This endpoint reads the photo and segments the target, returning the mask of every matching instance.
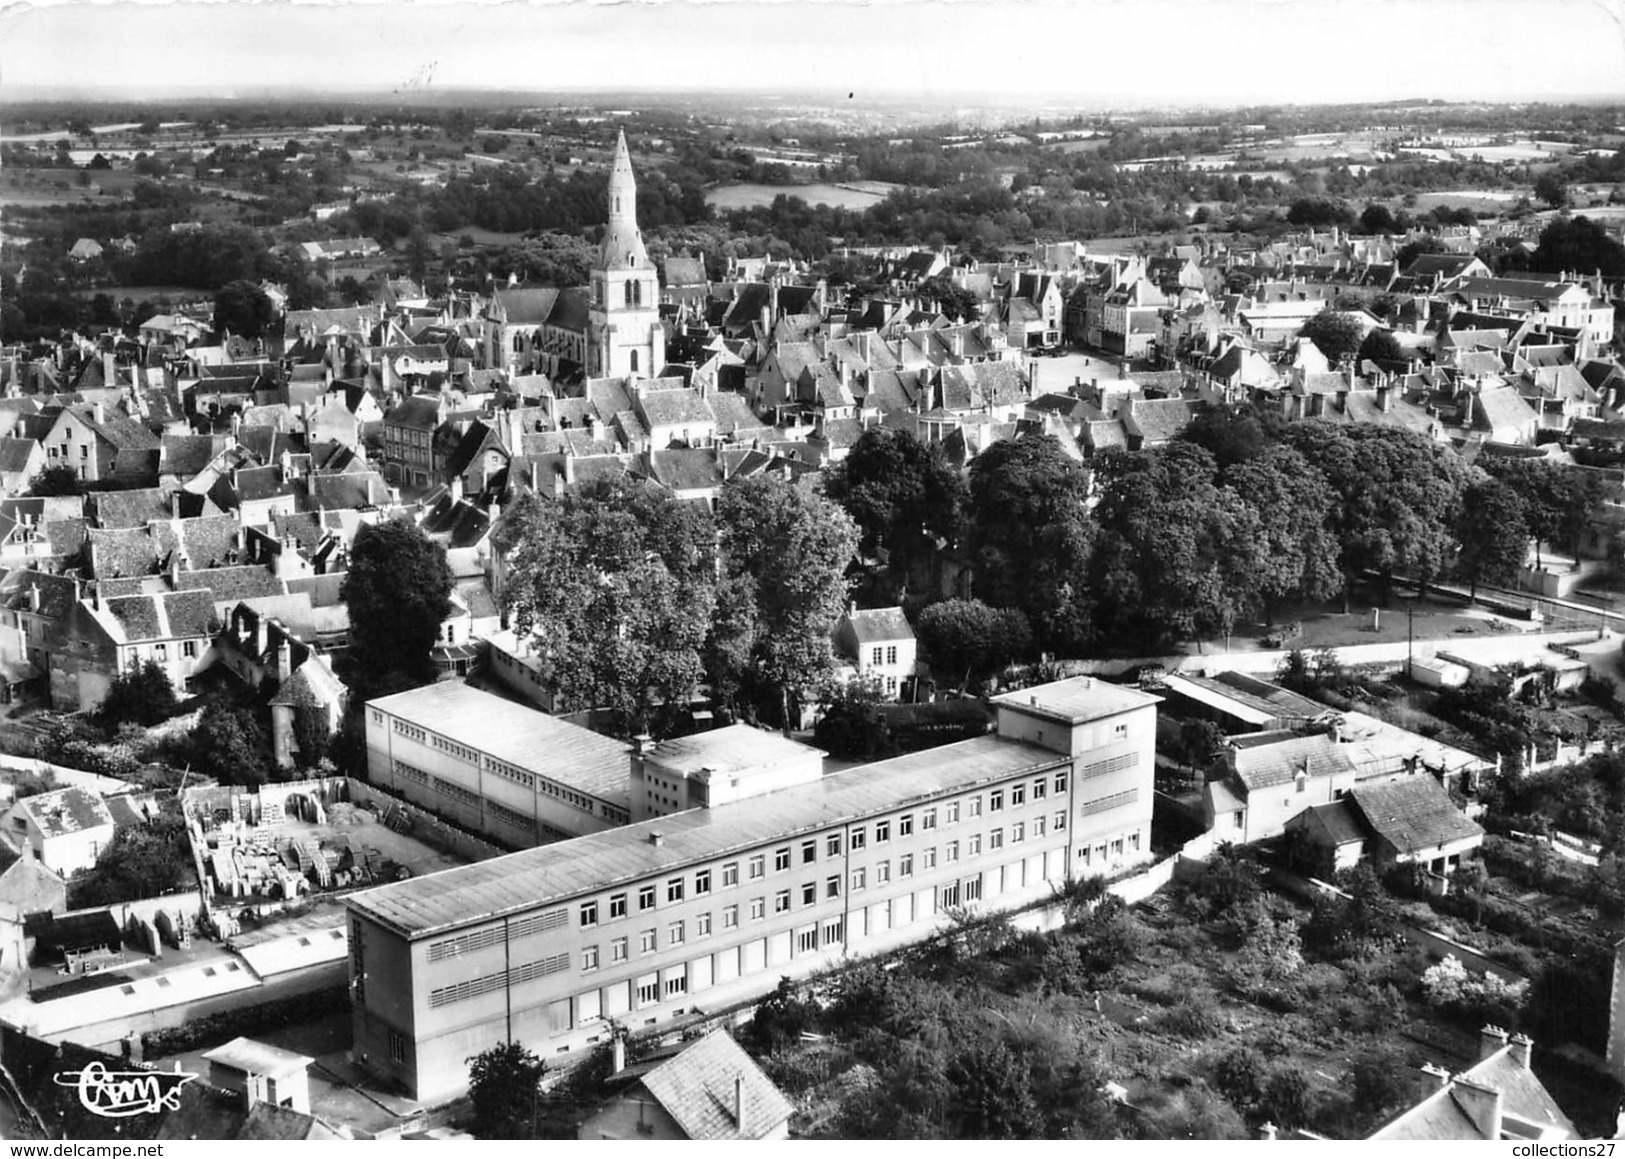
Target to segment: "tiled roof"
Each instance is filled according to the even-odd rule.
[[[636,409],[651,427],[659,425],[709,424],[715,423],[715,416],[706,400],[690,389],[641,391],[636,398]]]
[[[585,331],[589,323],[590,307],[588,293],[584,287],[569,287],[560,291],[546,320],[549,325],[562,329],[573,331]]]
[[[178,591],[207,590],[214,603],[233,602],[256,597],[285,595],[287,590],[285,583],[263,567],[255,565],[239,565],[198,569],[180,572],[174,580]]]
[[[1430,775],[1420,773],[1384,784],[1378,783],[1359,785],[1349,790],[1347,798],[1375,832],[1402,853],[1431,848],[1484,834],[1482,828],[1461,813],[1442,786]]]
[[[703,259],[687,257],[668,257],[664,264],[665,283],[672,287],[697,286],[707,282]]]
[[[166,435],[162,437],[161,467],[167,473],[188,479],[208,467],[215,457],[225,450],[227,440],[223,436],[205,435]]]
[[[469,547],[478,543],[489,532],[490,522],[488,511],[468,501],[454,501],[448,490],[433,504],[420,523],[420,529],[429,536],[446,540],[449,547]]]
[[[726,1031],[716,1030],[681,1051],[678,1055],[642,1075],[641,1083],[690,1140],[740,1140],[761,1138],[785,1125],[795,1108]]]
[[[210,590],[188,590],[160,594],[116,597],[104,601],[106,611],[96,613],[96,617],[119,643],[130,643],[212,635],[216,619]]]
[[[404,399],[387,413],[384,420],[386,425],[426,431],[433,431],[440,421],[441,398],[437,395],[416,395]]]
[[[112,824],[112,817],[104,803],[99,797],[79,787],[71,786],[23,799],[18,806],[32,818],[46,836],[57,836],[82,830]]]
[[[723,480],[716,450],[707,448],[677,449],[650,451],[650,472],[654,479],[674,492],[707,489],[720,486]]]
[[[171,515],[171,503],[168,493],[155,487],[117,491],[92,492],[87,498],[86,504],[89,517],[94,525],[101,528],[145,528],[149,521],[168,519]]]
[[[1309,809],[1320,822],[1332,842],[1336,844],[1364,843],[1365,833],[1357,815],[1348,801],[1341,799],[1335,802],[1313,806]]]
[[[1229,755],[1237,777],[1248,791],[1292,783],[1301,770],[1311,777],[1334,776],[1347,773],[1350,783],[1354,777],[1355,766],[1337,743],[1325,734],[1256,733],[1232,740],[1236,750]]]
[[[89,529],[87,535],[93,575],[100,578],[128,577],[156,573],[159,563],[158,550],[146,527],[137,528]]]
[[[347,696],[347,690],[321,659],[312,657],[299,666],[281,686],[270,702],[271,705],[290,705],[300,707],[324,707],[341,704]]]

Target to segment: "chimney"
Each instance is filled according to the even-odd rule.
[[[104,385],[109,388],[115,388],[117,381],[117,372],[116,355],[111,351],[103,353],[103,369]]]
[[[1509,1044],[1509,1035],[1507,1031],[1494,1025],[1486,1025],[1481,1029],[1479,1043],[1479,1061],[1484,1061]]]
[[[451,500],[453,504],[461,503],[464,497],[464,489],[463,480],[460,475],[455,475],[450,479],[449,486]]]
[[[655,847],[660,847],[663,843],[663,838],[661,834],[657,832],[652,832],[647,835],[648,844]]]
[[[1450,1085],[1450,1071],[1430,1063],[1422,1066],[1418,1071],[1417,1090],[1417,1099],[1422,1099]]]
[[[29,592],[29,605],[32,612],[39,612],[41,604],[39,588],[37,582],[30,585]]]
[[[276,650],[276,668],[279,681],[286,682],[292,675],[291,643],[284,634]]]
[[[93,406],[93,420],[98,425],[104,424],[106,420],[104,404],[100,401],[96,401]]]
[[[1499,1140],[1501,1133],[1503,1110],[1502,1092],[1457,1075],[1452,1084],[1451,1094],[1466,1115],[1471,1119],[1483,1139]]]
[[[621,1072],[626,1068],[626,1058],[624,1038],[624,1032],[617,1028],[612,1033],[611,1045],[612,1057],[612,1076]]]

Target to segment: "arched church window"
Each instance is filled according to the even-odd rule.
[[[641,282],[635,281],[631,283],[633,305],[641,305]]]
[[[640,373],[638,352],[634,350],[630,352],[630,359],[629,368],[632,373]]]
[[[625,305],[629,307],[633,305],[633,299],[634,285],[631,281],[624,285],[624,293]]]
[[[618,214],[620,213],[620,199],[617,195],[614,199],[614,212]]]

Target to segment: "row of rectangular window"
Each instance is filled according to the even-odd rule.
[[[1028,822],[1013,822],[1009,831],[1011,844],[1027,840],[1029,823],[1033,837],[1043,836],[1048,826],[1045,817],[1039,816]],[[579,904],[581,928],[596,926],[601,918],[597,899]],[[668,904],[681,903],[685,898],[685,877],[677,876],[666,880],[666,899]],[[609,897],[608,918],[613,921],[627,916],[628,894],[622,893]],[[695,872],[694,896],[702,896],[712,891],[712,872],[708,867]],[[655,909],[657,893],[655,885],[646,885],[639,888],[638,912]],[[739,862],[728,862],[722,868],[722,883],[725,888],[738,886]],[[765,854],[751,856],[748,862],[751,881],[765,876]],[[775,851],[775,872],[781,872],[790,869],[791,847],[782,847]],[[1001,827],[988,833],[988,848],[1003,848],[1006,831]],[[816,860],[816,838],[802,844],[803,864]],[[974,834],[967,839],[969,856],[982,852],[982,834]],[[959,860],[960,844],[956,839],[945,846],[947,861]],[[900,873],[905,876],[912,872],[913,854],[908,854],[899,859]],[[1057,811],[1053,817],[1053,828],[1058,831],[1065,828],[1065,811]],[[877,869],[877,882],[890,879],[889,863],[883,862]],[[926,869],[936,865],[935,847],[924,851]],[[839,849],[840,834],[832,834],[827,837],[828,848]],[[812,904],[804,898],[807,890],[816,888],[816,883],[803,883],[804,904]],[[854,829],[854,848],[863,848],[863,842]],[[854,881],[863,880],[862,868],[854,871]],[[901,821],[910,823],[907,832],[912,833],[912,816],[905,816]],[[780,891],[788,908],[789,890]],[[839,877],[829,877],[826,883],[838,883]],[[840,896],[837,889],[825,896]],[[934,821],[925,825],[926,829],[935,828]]]

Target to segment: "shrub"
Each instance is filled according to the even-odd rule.
[[[1422,988],[1424,997],[1430,1007],[1473,1026],[1491,1023],[1498,1025],[1512,1025],[1528,999],[1528,982],[1509,983],[1492,973],[1472,974],[1454,955],[1449,955],[1423,975]]]

